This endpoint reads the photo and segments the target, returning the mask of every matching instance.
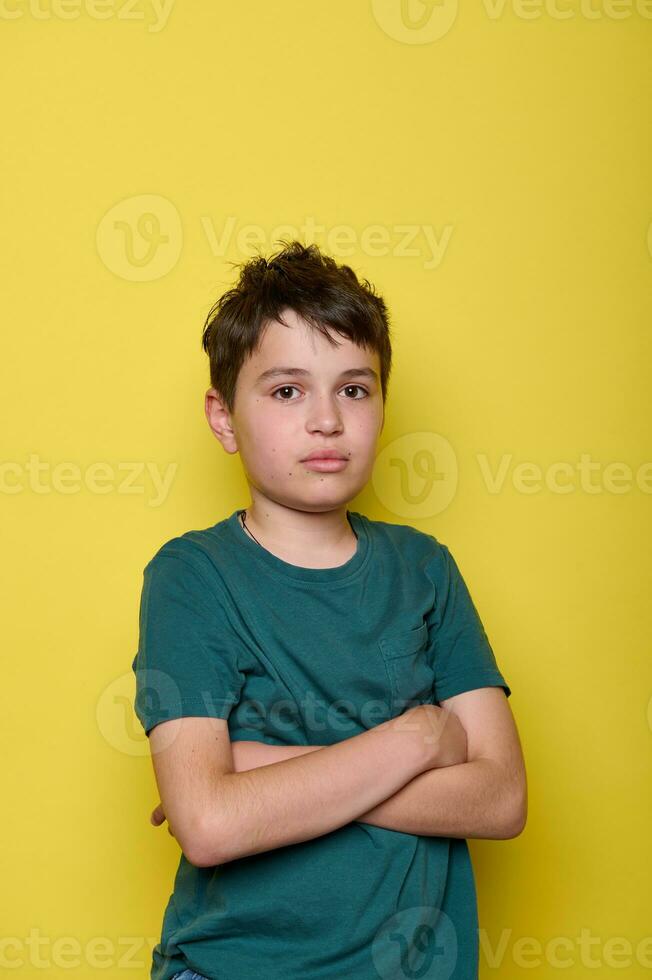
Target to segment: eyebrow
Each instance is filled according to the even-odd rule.
[[[294,367],[273,367],[261,373],[256,380],[257,384],[279,376],[309,377],[310,373],[308,370]],[[363,376],[368,377],[372,380],[378,382],[378,375],[372,368],[366,367],[361,367],[343,370],[339,376],[340,379]]]

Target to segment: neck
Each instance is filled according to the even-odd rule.
[[[357,537],[348,519],[346,504],[326,511],[304,511],[279,505],[272,501],[254,501],[245,509],[243,527],[257,543],[281,559],[305,567],[330,567],[342,563],[352,557],[357,548]]]

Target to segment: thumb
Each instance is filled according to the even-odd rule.
[[[165,819],[164,811],[160,803],[153,811],[150,817],[151,823],[156,826],[160,825]]]

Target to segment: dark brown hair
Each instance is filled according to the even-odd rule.
[[[383,404],[386,397],[392,358],[389,317],[385,302],[366,279],[360,282],[350,266],[337,264],[334,259],[321,253],[317,245],[304,246],[300,241],[281,241],[282,248],[268,259],[258,255],[237,266],[241,268],[238,283],[221,296],[208,313],[203,329],[202,346],[209,357],[211,386],[217,390],[229,411],[233,411],[237,379],[245,359],[257,348],[268,321],[276,320],[288,326],[281,316],[282,309],[291,308],[313,328],[319,330],[334,346],[338,342],[329,335],[329,328],[362,347],[373,350],[379,355]]]

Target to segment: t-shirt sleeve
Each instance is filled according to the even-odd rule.
[[[147,735],[160,722],[186,716],[197,716],[227,719],[233,707],[239,700],[245,677],[238,669],[237,638],[226,615],[219,587],[210,574],[210,562],[202,552],[179,539],[174,539],[161,548],[144,569],[139,616],[139,644],[132,665],[136,678],[135,712]]]
[[[435,700],[439,702],[466,691],[488,686],[502,686],[508,698],[511,694],[511,690],[498,667],[494,653],[480,617],[456,562],[447,546],[437,542],[439,551],[435,561],[435,602],[429,625],[430,642],[435,672]]]

